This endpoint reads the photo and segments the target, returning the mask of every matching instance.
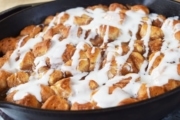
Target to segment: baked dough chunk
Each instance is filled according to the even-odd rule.
[[[1,92],[7,89],[8,87],[6,79],[12,74],[8,72],[3,70],[0,70],[0,92]]]
[[[42,106],[42,109],[46,109],[57,110],[68,110],[69,108],[69,106],[68,101],[61,97],[57,95],[52,95],[54,96],[49,97],[46,101]]]
[[[7,84],[9,88],[17,86],[24,83],[28,82],[29,78],[29,77],[28,73],[21,71],[16,73],[15,73],[11,75],[7,78]]]

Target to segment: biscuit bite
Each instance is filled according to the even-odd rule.
[[[155,97],[164,93],[165,93],[165,90],[163,86],[151,86],[153,87],[149,87],[149,93],[151,97]]]
[[[174,89],[180,86],[180,81],[178,80],[171,79],[167,81],[169,82],[163,85],[165,90],[165,91],[169,91]]]
[[[121,101],[120,100],[119,106],[131,104],[139,101],[135,98],[128,98],[126,99],[125,99]]]
[[[151,67],[150,65],[149,74],[151,74],[152,70],[156,68],[160,63],[164,56],[164,54],[163,53],[159,53],[161,54],[157,56],[157,57],[155,55],[156,52],[153,52],[149,57],[149,61],[151,61],[153,57],[154,55],[156,58],[155,59],[156,60],[152,61],[153,62]]]
[[[77,67],[77,71],[78,70],[82,72],[89,72],[90,66],[90,61],[87,57],[87,59],[81,59],[80,58],[79,63]]]
[[[100,9],[106,11],[108,11],[108,6],[100,4],[98,5],[96,5],[87,7],[87,9],[96,10],[96,9]]]
[[[126,6],[123,5],[119,3],[113,3],[109,5],[109,11],[114,11],[118,9],[123,10],[127,10]]]
[[[16,90],[12,91],[12,92],[7,94],[5,100],[5,101],[15,103],[15,101],[13,97],[14,97],[14,96],[17,92],[17,90]]]
[[[180,41],[180,30],[174,33],[175,40],[176,39]]]
[[[24,83],[28,82],[29,78],[29,74],[25,72],[21,71],[18,72],[11,75],[7,78],[7,84],[9,88],[11,88],[19,85]]]
[[[142,11],[146,14],[149,14],[149,10],[146,6],[142,5],[133,5],[135,6],[131,6],[130,9],[133,11]]]
[[[29,94],[27,95],[26,95],[23,99],[15,101],[15,103],[21,105],[30,107],[39,108],[40,108],[41,105],[34,95]]]
[[[82,25],[86,25],[90,23],[93,19],[93,18],[85,14],[83,14],[79,17],[80,16],[75,16],[74,19],[74,23],[77,25],[81,26]]]
[[[70,82],[70,78],[66,78],[62,79],[58,81],[53,85],[51,87],[52,91],[53,89],[55,93],[56,94],[64,98],[68,98],[70,95],[72,90],[71,89]]]
[[[102,38],[98,35],[96,35],[95,38],[91,38],[90,40],[91,44],[95,47],[100,47],[101,46],[103,42],[103,38]]]
[[[112,85],[118,87],[123,88],[129,83],[132,78],[130,77],[126,78],[125,78],[114,84]]]
[[[58,81],[62,79],[64,76],[63,72],[62,72],[59,70],[54,70],[52,74],[50,76],[49,81],[49,85],[53,85],[54,84]]]
[[[0,92],[1,92],[7,89],[8,87],[6,79],[7,81],[7,79],[12,73],[2,70],[0,70]]]
[[[159,27],[160,28],[166,19],[166,17],[162,15],[158,14],[156,19],[152,21],[152,25],[155,26]]]
[[[58,34],[60,34],[61,35],[59,39],[61,41],[66,38],[68,37],[71,26],[67,26],[62,24],[59,24],[55,26],[52,28],[52,33],[53,35]]]
[[[34,56],[36,57],[44,55],[46,52],[47,54],[47,52],[49,49],[51,45],[51,41],[50,40],[46,40],[41,42],[40,42],[35,45],[32,52],[33,52]]]
[[[45,101],[45,104],[44,102],[41,108],[44,109],[59,110],[69,110],[69,105],[67,100],[62,97],[57,95],[54,95],[50,97]]]
[[[90,80],[89,82],[89,86],[91,90],[94,90],[98,88],[99,86],[97,82],[93,80]]]
[[[153,53],[154,52],[160,51],[161,49],[162,43],[163,45],[163,40],[159,38],[160,39],[156,39],[149,41],[149,44],[148,44],[151,52]]]
[[[71,110],[89,110],[94,109],[94,107],[93,103],[88,102],[83,104],[81,104],[76,102],[71,105]]]
[[[113,41],[118,38],[121,33],[120,29],[114,26],[100,25],[99,30],[99,34],[101,38],[104,38],[106,35],[108,37],[108,41]]]
[[[65,22],[69,19],[70,15],[68,13],[64,13],[62,17],[60,19],[60,23],[64,23]]]
[[[23,70],[30,70],[31,71],[34,64],[34,58],[35,60],[34,54],[30,51],[28,52],[27,52],[20,64],[20,69]]]
[[[145,48],[144,44],[142,40],[136,40],[134,44],[134,52],[139,52],[137,53],[143,54],[145,50]]]
[[[39,26],[33,25],[32,25],[25,27],[22,31],[21,29],[20,35],[24,36],[27,35],[31,37],[35,37],[35,35],[36,35],[41,31],[41,27]]]
[[[50,23],[54,18],[55,17],[51,15],[47,17],[46,18],[43,23],[45,25],[51,24]]]
[[[18,40],[16,38],[10,37],[9,38],[5,38],[1,40],[0,41],[0,53],[1,51],[4,55],[5,54],[9,51],[12,51],[16,48]]]
[[[162,30],[161,29],[161,28],[154,26],[149,25],[150,29],[150,39],[153,39],[151,40],[156,39],[163,38],[164,36],[164,34]],[[140,30],[140,36],[143,38],[147,33],[148,25],[147,24],[143,24]]]
[[[55,93],[50,87],[45,85],[41,85],[41,91],[40,91],[43,104],[48,98],[49,98],[54,95],[55,95]]]
[[[144,100],[149,98],[148,91],[149,88],[145,85],[147,84],[142,84],[137,94],[137,99],[140,100]]]
[[[0,58],[0,67],[1,67],[8,61],[10,57],[13,52],[14,51],[7,51],[6,54],[1,57]]]
[[[64,63],[65,63],[70,60],[74,53],[76,49],[76,47],[75,46],[71,44],[67,44],[66,47],[66,48],[62,56],[62,59]]]
[[[138,73],[140,69],[142,64],[143,64],[144,59],[142,55],[140,53],[136,52],[132,52],[131,54],[124,65],[123,65],[121,70],[120,71],[121,74],[124,75],[128,74],[129,73]]]
[[[101,52],[102,52],[100,48],[95,47],[87,49],[86,54],[86,55],[88,58],[90,62],[89,71],[90,71],[94,70],[95,66],[98,62],[98,61],[101,56]]]
[[[22,99],[18,100],[14,100],[14,95],[19,91],[14,91],[12,92],[8,94],[7,93],[6,100],[6,101],[18,104],[24,106],[36,108],[40,108],[41,105],[34,95],[29,94],[25,95]]]
[[[110,79],[117,75],[118,73],[118,67],[114,56],[111,61],[110,67],[107,73],[109,79]],[[103,66],[104,68],[104,65]]]

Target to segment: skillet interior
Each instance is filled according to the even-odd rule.
[[[80,119],[84,120],[84,119],[88,120],[92,119],[103,120],[113,119],[132,120],[158,120],[165,116],[165,115],[173,110],[178,104],[180,100],[180,88],[174,90],[160,96],[138,103],[124,106],[120,107],[89,111],[75,111],[77,112],[69,111],[56,111],[42,110],[24,107],[17,105],[8,104],[3,102],[0,103],[0,106],[3,112],[15,119],[21,120],[31,119],[29,120],[40,119],[47,120],[51,119],[55,120],[60,118],[63,120]],[[124,4],[142,4],[145,2],[142,0],[135,0],[137,1],[129,0],[124,1],[122,0],[110,0],[112,1],[104,0],[89,1],[75,0],[72,2],[61,0],[49,3],[37,6],[18,13],[11,16],[5,19],[0,22],[0,28],[1,32],[0,35],[0,39],[10,36],[16,36],[22,28],[28,25],[33,24],[38,24],[42,22],[46,16],[71,8],[79,6],[84,6],[84,7],[93,5],[101,3],[107,5],[114,2],[118,2]],[[180,15],[180,9],[179,4],[171,1],[163,0],[156,0],[154,3],[147,5],[150,8],[151,12],[154,12],[162,14],[166,16],[174,16]]]

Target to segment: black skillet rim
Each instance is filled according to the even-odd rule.
[[[2,101],[0,101],[0,107],[5,108],[12,108],[21,110],[25,110],[29,109],[30,111],[47,113],[51,112],[52,113],[58,113],[60,112],[64,114],[76,114],[93,113],[104,112],[113,111],[117,111],[125,109],[127,109],[135,107],[144,105],[150,103],[154,103],[152,102],[156,101],[169,97],[167,96],[171,96],[176,93],[179,92],[180,95],[180,87],[179,87],[175,89],[167,92],[163,94],[156,97],[145,100],[135,103],[127,105],[120,106],[116,107],[112,107],[103,109],[89,110],[87,110],[83,111],[85,110],[73,111],[69,111],[53,110],[48,110],[36,108],[27,107],[16,104],[6,102]],[[0,25],[2,21],[6,21],[6,19],[8,19],[12,17],[17,14],[19,14],[23,12],[27,12],[25,11],[32,9],[32,7],[26,9],[25,10],[19,11],[16,13],[9,16],[4,19],[3,18],[0,22]],[[41,6],[51,3],[58,2],[56,1],[51,1],[53,2],[44,3],[39,5],[33,6],[33,8]],[[180,5],[178,2],[170,1],[173,2],[175,4],[176,4]]]

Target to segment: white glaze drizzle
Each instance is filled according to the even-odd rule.
[[[148,43],[150,39],[151,25],[152,21],[158,19],[162,21],[157,14],[151,14],[147,15],[142,11],[138,11],[136,12],[129,10],[125,12],[125,17],[121,25],[120,22],[123,18],[120,18],[119,13],[120,9],[116,9],[116,11],[105,11],[99,8],[95,10],[80,8],[74,8],[58,14],[57,16],[53,18],[46,31],[38,34],[35,38],[31,38],[23,47],[19,47],[21,42],[24,38],[21,39],[17,48],[12,54],[10,58],[4,65],[1,69],[5,69],[12,72],[17,72],[20,61],[24,58],[25,53],[31,50],[35,44],[42,41],[42,37],[48,30],[54,26],[54,21],[58,19],[57,23],[60,23],[60,19],[65,13],[70,15],[70,18],[63,24],[70,27],[69,33],[67,37],[61,41],[58,40],[61,35],[59,34],[54,35],[51,40],[51,45],[48,51],[45,55],[35,58],[34,62],[35,66],[35,75],[30,77],[28,82],[12,88],[8,92],[8,94],[18,89],[18,91],[14,96],[14,100],[19,100],[29,93],[32,94],[41,102],[40,87],[41,84],[48,85],[49,76],[53,71],[55,69],[60,70],[63,72],[70,71],[73,76],[71,78],[71,85],[72,93],[68,99],[72,104],[76,102],[83,103],[95,101],[99,107],[105,108],[108,107],[116,106],[123,100],[131,97],[136,98],[140,87],[142,83],[146,83],[147,87],[156,86],[161,86],[167,83],[169,79],[174,79],[179,80],[180,76],[174,71],[177,71],[177,64],[179,64],[180,55],[178,54],[180,51],[179,42],[173,38],[174,32],[180,30],[179,24],[174,27],[172,25],[173,20],[178,19],[177,17],[171,18],[166,19],[161,28],[164,34],[163,43],[161,50],[154,55],[150,61],[146,60],[149,53]],[[122,66],[127,60],[134,49],[134,43],[136,39],[137,41],[136,35],[139,29],[139,25],[142,24],[142,17],[147,17],[151,18],[145,23],[148,25],[146,34],[141,40],[143,41],[145,48],[145,53],[143,54],[144,60],[139,73],[131,73],[124,76],[118,73],[118,74],[109,80],[107,72],[110,70],[112,59],[114,56],[118,67],[117,68],[119,72],[122,68]],[[81,72],[76,69],[79,63],[79,52],[84,49],[83,47],[86,43],[92,47],[91,54],[95,53],[96,48],[91,44],[90,40],[100,33],[99,29],[100,25],[107,25],[106,29],[105,34],[103,38],[103,43],[100,47],[101,51],[105,51],[104,55],[99,54],[96,60],[94,70],[90,72]],[[79,26],[74,24],[74,17],[83,15],[83,13],[93,18],[91,22],[87,25],[82,25],[82,33],[79,38],[77,34]],[[66,66],[61,57],[65,51],[67,43],[76,46],[76,50],[71,58],[72,60],[71,66]],[[108,42],[108,35],[110,25],[119,29],[121,34],[112,42]],[[131,77],[131,79],[127,85],[121,89],[122,88],[115,88],[111,95],[108,92],[110,87],[115,84],[128,77]],[[47,65],[45,60],[47,57],[50,58],[51,67],[45,74],[42,78],[38,78],[38,69]],[[165,55],[163,58],[161,63],[149,74],[149,71],[156,58],[161,52]],[[94,80],[99,86],[97,89],[96,93],[92,95],[93,90],[89,88],[89,80]],[[129,50],[127,54],[122,55],[121,43],[125,43],[123,42],[128,43]],[[104,58],[106,60],[106,64],[100,69],[100,64]],[[17,57],[17,52],[20,52],[20,60],[16,61],[13,59]],[[91,30],[89,35],[85,39],[85,33],[87,30]],[[149,89],[147,89],[148,97],[150,97]],[[104,49],[106,42],[108,48]],[[84,80],[80,80],[80,79],[85,76]],[[131,70],[131,66],[129,66],[128,70]],[[139,77],[141,81],[136,81]],[[145,68],[148,66],[147,71]],[[117,49],[116,46],[120,46]],[[131,34],[128,32],[131,31]]]

